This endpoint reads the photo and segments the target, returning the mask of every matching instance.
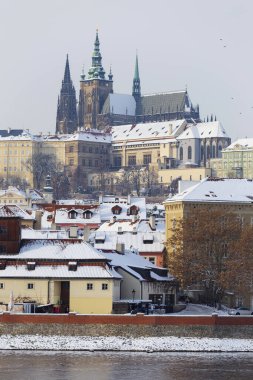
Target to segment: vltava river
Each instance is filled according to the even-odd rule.
[[[140,353],[84,352],[16,351],[0,351],[0,380],[86,380],[157,380],[184,380],[188,379],[195,380],[224,380],[249,380],[253,379],[253,353],[153,353]]]

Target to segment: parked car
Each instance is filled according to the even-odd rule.
[[[229,315],[253,315],[253,310],[252,312],[249,308],[243,307],[239,307],[235,309],[230,309],[228,312]]]

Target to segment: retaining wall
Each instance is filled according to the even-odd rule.
[[[219,316],[215,314],[211,316],[164,316],[136,314],[137,315],[90,315],[66,314],[62,315],[52,314],[11,314],[7,312],[0,315],[0,335],[10,334],[17,335],[29,334],[79,336],[108,336],[145,337],[158,336],[156,337],[168,336],[234,338],[253,338],[253,316]]]

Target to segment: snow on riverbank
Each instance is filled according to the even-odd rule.
[[[60,351],[64,350],[75,351],[83,350],[94,351],[144,351],[148,352],[167,351],[222,352],[253,352],[253,339],[229,339],[203,338],[153,337],[144,338],[106,337],[91,337],[85,336],[81,337],[65,336],[54,336],[24,335],[15,336],[7,335],[2,335],[0,339],[0,350],[49,350]]]

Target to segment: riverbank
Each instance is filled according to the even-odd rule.
[[[108,337],[74,336],[56,336],[28,335],[2,335],[0,341],[0,350],[40,350],[63,351],[122,351],[129,352],[133,351],[140,352],[253,352],[253,339],[234,339],[202,338],[182,337],[180,338],[172,336],[168,337],[146,337],[136,338],[116,337],[112,336]]]

